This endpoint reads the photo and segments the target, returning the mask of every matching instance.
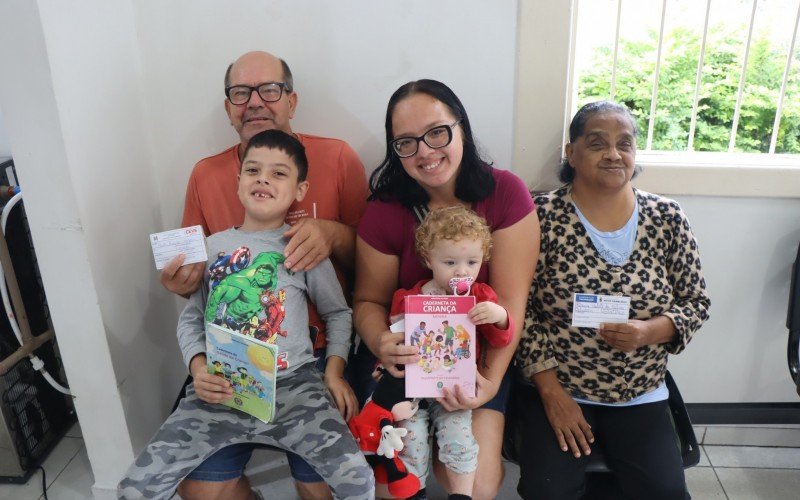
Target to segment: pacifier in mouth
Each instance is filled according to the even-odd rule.
[[[449,285],[453,291],[454,295],[460,296],[464,296],[469,295],[474,278],[470,276],[466,277],[454,277],[449,280]]]

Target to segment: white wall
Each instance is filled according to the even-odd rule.
[[[689,217],[700,246],[701,256],[711,301],[711,318],[699,332],[683,353],[670,359],[670,366],[686,402],[798,402],[798,397],[787,368],[787,338],[786,319],[791,268],[800,242],[800,199],[700,197],[676,196]]]
[[[141,70],[130,2],[126,0],[75,3],[14,1],[0,3],[0,18],[8,20],[0,35],[0,63],[5,71],[0,83],[0,102],[2,106],[55,329],[94,474],[96,495],[108,496],[142,444],[165,416],[178,388],[182,369],[174,338],[174,299],[158,285],[146,234],[161,227],[161,215],[150,159],[152,153],[142,112]]]
[[[193,163],[238,141],[223,109],[223,77],[226,66],[242,53],[255,49],[268,50],[288,61],[294,75],[300,104],[292,128],[297,131],[346,139],[356,150],[369,171],[377,165],[384,153],[384,121],[386,105],[392,92],[408,81],[421,78],[436,78],[450,85],[467,108],[477,139],[499,167],[509,168],[511,159],[516,27],[516,1],[489,2],[452,0],[433,2],[419,0],[400,2],[295,0],[218,2],[213,0],[165,2],[152,0],[133,2],[145,78],[144,89],[155,154],[154,161],[166,225],[179,223],[183,190]]]
[[[53,75],[61,110],[63,134],[68,147],[74,187],[87,237],[87,245],[117,381],[134,448],[147,439],[166,414],[180,384],[177,379],[186,371],[179,361],[174,337],[175,325],[173,297],[159,286],[147,235],[163,227],[161,207],[155,192],[149,124],[144,119],[142,109],[144,100],[139,50],[132,9],[128,0],[67,4],[54,0],[39,2]],[[159,411],[153,412],[143,401],[150,401]],[[93,20],[92,29],[86,30],[87,20]]]
[[[8,157],[12,156],[11,151],[10,145],[8,141],[7,134],[4,123],[2,109],[0,109],[0,158],[4,157]]]

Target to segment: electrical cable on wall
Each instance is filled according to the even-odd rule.
[[[5,277],[5,271],[0,264],[0,294],[6,314],[12,329],[20,344],[24,346],[23,337],[12,309]],[[42,374],[50,385],[60,392],[67,395],[71,395],[69,389],[63,386],[56,381],[45,368],[44,364],[40,358],[32,352],[28,355],[34,369]],[[11,210],[22,198],[22,193],[16,188],[15,193],[3,208],[0,218],[0,227],[5,235],[8,216]]]

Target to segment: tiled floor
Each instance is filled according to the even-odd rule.
[[[800,425],[792,426],[761,426],[755,427],[727,426],[695,427],[696,434],[702,446],[702,454],[699,466],[687,470],[687,482],[693,499],[764,499],[775,500],[800,498]],[[50,500],[80,500],[91,498],[92,474],[79,428],[77,424],[60,442],[43,464],[48,482],[47,494]],[[265,450],[256,452],[247,471],[252,480],[269,499],[295,499],[296,497],[284,455]],[[26,485],[0,485],[0,500],[36,500],[42,498],[41,472],[36,472]],[[519,476],[519,469],[513,464],[507,464],[505,481],[499,498],[518,498],[515,487]],[[429,499],[436,500],[447,498],[444,493],[436,484],[429,484]]]

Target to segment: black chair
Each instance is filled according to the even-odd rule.
[[[665,377],[666,385],[669,391],[669,406],[671,419],[675,433],[676,445],[680,451],[684,469],[696,466],[700,459],[700,450],[689,415],[676,383],[668,370]],[[592,450],[587,467],[587,473],[601,473],[612,472],[604,457],[601,449],[597,448]]]
[[[696,466],[700,459],[700,450],[689,415],[682,397],[672,376],[668,370],[665,380],[669,393],[669,407],[671,420],[675,431],[675,442],[680,451],[684,469]],[[502,452],[504,459],[518,464],[518,458],[522,452],[521,447],[521,429],[515,416],[516,408],[515,398],[511,398],[506,414],[506,422]],[[597,484],[597,476],[607,476],[607,473],[612,471],[601,450],[597,447],[593,447],[587,466],[587,492],[591,489],[593,484]]]
[[[800,395],[800,246],[799,244],[797,256],[793,265],[792,272],[786,325],[789,330],[788,348],[787,351],[789,371],[793,381],[796,386],[798,395]]]
[[[184,398],[186,394],[186,390],[189,384],[193,381],[193,378],[190,374],[185,380],[179,392],[179,393],[174,402],[171,412],[174,412],[178,408],[180,401]]]

